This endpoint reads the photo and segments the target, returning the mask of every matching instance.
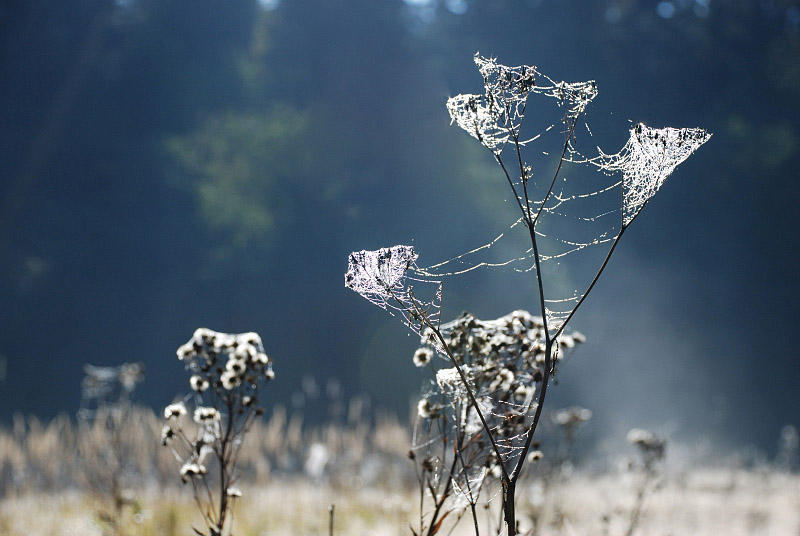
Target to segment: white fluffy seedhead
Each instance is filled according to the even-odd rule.
[[[217,332],[206,328],[198,328],[192,338],[177,350],[178,359],[185,362],[187,369],[192,372],[189,383],[192,390],[200,395],[208,389],[220,393],[235,393],[240,397],[255,395],[263,381],[274,378],[271,359],[266,355],[260,336],[253,332],[234,334]]]

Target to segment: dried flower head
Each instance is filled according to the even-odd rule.
[[[207,468],[204,465],[195,463],[185,463],[181,468],[180,473],[182,477],[195,477],[207,474],[208,472]]]
[[[576,406],[555,411],[552,415],[552,421],[556,424],[563,427],[575,427],[583,424],[591,419],[592,415],[592,411],[588,409]]]
[[[161,439],[163,445],[165,446],[169,444],[175,436],[175,432],[169,425],[165,425],[162,430]]]
[[[209,382],[201,376],[197,375],[193,375],[190,379],[190,386],[193,391],[200,393],[204,392],[209,386]]]
[[[265,352],[259,335],[252,332],[237,334],[220,333],[206,328],[198,328],[189,341],[179,347],[177,355],[191,374],[189,381],[195,403],[192,417],[197,426],[183,428],[178,420],[189,412],[183,402],[168,406],[163,414],[171,422],[162,429],[162,444],[169,447],[181,463],[180,476],[183,482],[200,481],[203,486],[193,485],[195,499],[201,509],[210,534],[224,534],[227,518],[231,515],[235,499],[241,496],[241,491],[232,485],[238,477],[235,470],[240,446],[250,428],[263,411],[257,404],[259,391],[265,381],[273,378],[272,362]],[[206,460],[217,466],[214,470],[216,481],[213,486],[205,479],[209,472]],[[187,430],[191,430],[197,435],[190,437]]]
[[[666,439],[650,431],[637,428],[634,428],[627,433],[627,441],[631,444],[636,446],[645,451],[652,451],[663,450],[666,445]]]
[[[220,421],[221,417],[220,412],[216,408],[210,407],[199,407],[195,409],[193,418],[196,423],[201,424]]]
[[[534,450],[530,452],[529,452],[527,457],[527,461],[531,462],[535,462],[540,460],[544,457],[542,451],[538,450]]]
[[[187,414],[187,411],[184,402],[179,402],[167,406],[164,411],[164,417],[167,419],[177,418]]]
[[[242,384],[242,379],[241,374],[230,370],[227,370],[221,375],[220,380],[221,384],[224,389],[229,391],[234,389]]]
[[[421,347],[416,350],[413,357],[413,363],[418,367],[423,367],[430,363],[433,356],[433,350],[428,347]]]
[[[417,412],[419,417],[423,419],[433,419],[438,415],[437,406],[431,403],[428,398],[422,398],[417,405]]]

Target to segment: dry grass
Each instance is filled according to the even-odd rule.
[[[716,469],[712,471],[700,471],[667,479],[662,488],[649,496],[637,535],[723,535],[727,536],[792,535],[800,533],[800,479],[797,475]],[[416,498],[409,488],[393,491],[380,487],[344,488],[297,478],[258,485],[248,491],[236,508],[235,534],[242,536],[326,535],[328,531],[328,506],[335,503],[335,533],[342,535],[410,535],[409,522],[416,518]],[[543,502],[532,505],[541,492],[527,487],[519,496],[522,530],[532,530],[536,514],[537,535],[625,535],[634,495],[632,480],[624,476],[607,474],[599,476],[577,475],[544,489]],[[0,504],[0,533],[9,536],[84,535],[103,535],[103,524],[96,517],[97,505],[88,495],[73,491],[58,494],[48,493],[28,494],[4,499]],[[191,534],[190,525],[201,526],[189,493],[178,489],[163,491],[151,488],[142,492],[137,512],[130,512],[122,533],[132,536]],[[457,535],[474,534],[468,519],[464,519],[452,534]]]
[[[335,534],[340,535],[410,535],[409,523],[418,524],[418,499],[413,482],[412,465],[405,457],[410,440],[408,429],[389,417],[379,418],[371,423],[357,416],[338,423],[308,429],[279,409],[248,436],[241,462],[243,496],[235,508],[235,535],[328,535],[328,507],[335,503]],[[77,448],[85,440],[68,418],[59,418],[49,423],[17,419],[11,430],[0,430],[0,536],[73,535],[86,536],[112,534],[111,526],[103,520],[110,508],[101,486],[86,483],[86,474],[102,479],[102,457],[83,459],[80,452],[101,452],[105,440],[101,429],[91,432],[94,449]],[[800,535],[800,476],[765,467],[758,469],[724,468],[675,471],[661,477],[661,485],[647,497],[637,535]],[[635,499],[637,475],[626,470],[613,470],[600,474],[577,470],[567,477],[542,465],[539,469],[543,476],[531,479],[518,492],[518,516],[523,532],[541,535],[625,535]],[[137,409],[132,420],[138,432],[126,436],[135,455],[131,463],[131,503],[124,508],[118,533],[130,536],[191,534],[191,525],[202,527],[190,490],[180,486],[175,459],[158,443],[162,420],[150,410]],[[313,478],[314,468],[305,466],[313,450],[328,457],[323,471]],[[474,534],[470,519],[463,519],[452,535]],[[483,520],[480,534],[491,534]],[[498,519],[495,500],[492,519]]]

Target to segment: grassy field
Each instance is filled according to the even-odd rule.
[[[136,409],[126,429],[132,433],[119,440],[126,448],[112,447],[104,429],[81,430],[65,417],[48,423],[19,419],[11,429],[0,431],[0,536],[71,535],[191,535],[192,525],[203,528],[190,487],[181,485],[175,461],[159,443],[160,418],[147,409]],[[410,431],[396,420],[386,417],[367,421],[352,414],[339,423],[318,427],[306,427],[279,410],[250,433],[240,463],[242,497],[237,500],[233,533],[239,536],[276,535],[329,535],[329,506],[334,505],[334,533],[341,535],[411,535],[411,527],[419,527],[419,495],[411,462],[406,458]],[[673,462],[647,482],[635,535],[800,535],[800,476],[765,464],[750,466],[683,467]],[[544,535],[627,535],[644,474],[623,464],[606,464],[602,470],[581,467],[568,471],[542,461],[517,495],[521,533]],[[499,499],[488,489],[483,498],[493,499],[479,509],[481,535],[492,534],[499,518]],[[443,526],[440,534],[466,535],[476,533],[468,514],[459,521],[455,511]],[[116,460],[112,451],[129,452],[128,460]],[[117,514],[113,496],[125,499]],[[108,520],[119,519],[116,529]]]
[[[700,470],[665,478],[662,486],[647,497],[636,533],[646,535],[800,535],[800,477],[775,472],[718,470]],[[329,530],[329,505],[334,504],[334,533],[344,535],[409,535],[409,523],[418,517],[417,496],[410,489],[392,490],[379,486],[346,489],[303,479],[294,479],[256,485],[249,489],[236,508],[234,533],[241,536],[276,535],[327,535]],[[623,475],[576,475],[545,488],[534,482],[521,495],[522,529],[543,535],[626,535],[635,498],[634,480]],[[0,504],[0,533],[8,536],[103,535],[107,527],[97,515],[104,507],[85,493],[71,491],[58,493],[35,493],[5,498]],[[137,507],[128,507],[120,533],[131,535],[158,535],[191,534],[191,525],[202,526],[188,490],[173,489],[165,491],[151,488],[140,492]],[[475,534],[470,521],[464,518],[455,529],[453,535]]]

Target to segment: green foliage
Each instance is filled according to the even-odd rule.
[[[211,232],[228,237],[224,245],[219,245],[214,253],[219,257],[228,257],[238,250],[262,246],[269,243],[282,218],[287,218],[286,191],[280,184],[300,180],[312,174],[313,160],[306,149],[305,141],[312,126],[309,115],[285,105],[275,104],[267,112],[247,113],[229,111],[211,115],[194,131],[184,136],[173,137],[167,141],[167,149],[179,164],[182,176],[178,182],[194,196],[201,221]]]

